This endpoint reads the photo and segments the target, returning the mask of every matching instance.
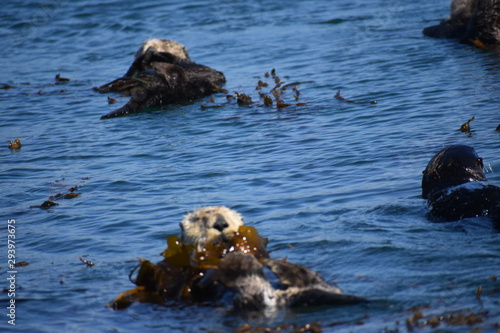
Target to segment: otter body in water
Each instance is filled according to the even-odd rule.
[[[110,306],[120,310],[135,301],[161,303],[174,300],[190,303],[211,302],[220,300],[228,289],[234,292],[233,303],[235,309],[245,315],[272,317],[281,309],[308,306],[356,304],[367,301],[362,298],[345,294],[337,286],[329,284],[316,272],[305,267],[284,260],[270,258],[266,249],[267,240],[260,237],[254,228],[243,225],[243,219],[237,212],[223,206],[205,207],[187,215],[181,223],[181,233],[180,238],[169,236],[168,247],[163,254],[165,259],[155,264],[142,260],[135,282],[137,286],[134,290],[121,294]],[[279,286],[273,286],[264,273],[264,269],[269,269],[279,280]]]
[[[284,260],[269,258],[267,253],[261,256],[243,251],[231,251],[222,258],[215,275],[217,280],[235,292],[234,305],[237,310],[245,312],[260,312],[264,317],[272,316],[274,312],[281,308],[290,307],[356,304],[367,301],[359,297],[344,294],[341,289],[336,286],[328,284],[318,273],[307,268]],[[223,206],[202,208],[186,216],[181,223],[181,240],[187,244],[198,245],[198,248],[206,246],[211,243],[228,242],[238,231],[239,227],[243,225],[243,220],[240,214]],[[270,269],[279,280],[281,285],[287,287],[284,289],[274,288],[263,273],[265,268]]]
[[[483,166],[483,162],[472,147],[464,145],[452,145],[443,149],[432,158],[423,172],[422,185],[422,197],[428,200],[429,212],[437,221],[455,221],[463,218],[490,215],[498,226],[500,215],[500,187],[487,184]]]
[[[183,45],[173,41],[154,39],[145,42],[136,54],[136,58],[130,67],[125,76],[102,86],[93,89],[101,93],[116,92],[131,97],[130,101],[122,107],[102,116],[101,119],[123,116],[140,111],[147,108],[197,99],[221,91],[220,86],[225,83],[225,78],[222,73],[206,66],[197,64],[190,60],[188,53]]]
[[[253,318],[258,317],[274,317],[279,310],[286,308],[292,308],[312,306],[329,306],[352,305],[367,302],[367,300],[356,296],[345,294],[336,286],[328,284],[318,273],[303,266],[294,264],[285,260],[271,259],[257,260],[255,256],[238,252],[234,252],[225,256],[219,267],[219,279],[227,287],[235,292],[233,303],[236,311]],[[264,274],[264,268],[269,269],[278,277],[280,284],[286,288],[274,288]]]
[[[456,38],[462,42],[476,45],[482,47],[496,49],[500,43],[500,0],[452,0],[450,8],[451,12],[451,16],[441,22],[437,25],[425,28],[423,32],[426,36],[437,38]]]

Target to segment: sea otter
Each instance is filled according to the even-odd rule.
[[[143,259],[135,282],[137,287],[133,290],[120,294],[110,305],[116,309],[121,309],[136,301],[159,303],[174,300],[189,303],[204,303],[220,300],[229,288],[234,292],[233,302],[235,310],[247,313],[256,311],[265,317],[271,316],[279,310],[286,307],[356,304],[367,301],[363,298],[344,294],[338,287],[326,283],[318,273],[307,268],[284,260],[270,259],[266,248],[267,240],[260,237],[255,228],[244,225],[240,213],[223,206],[205,207],[187,215],[181,223],[181,237],[171,236],[167,239],[168,246],[162,255],[166,258],[155,265]],[[264,273],[264,268],[268,269],[280,280],[280,286],[276,287],[271,284]]]
[[[229,251],[221,260],[216,272],[216,279],[235,292],[234,303],[236,309],[246,311],[262,311],[265,317],[281,308],[288,307],[354,304],[367,301],[359,297],[344,294],[340,288],[329,284],[316,272],[302,266],[283,260],[269,258],[267,253],[263,256],[256,253],[248,253],[244,251]],[[233,238],[243,224],[243,220],[240,214],[235,211],[223,206],[216,207],[205,207],[187,215],[181,223],[181,239],[187,244],[197,245],[198,249],[212,243],[226,242]],[[286,289],[277,289],[273,287],[264,274],[264,268],[270,269],[278,278],[281,284]]]
[[[427,36],[437,38],[455,38],[464,43],[473,44],[480,47],[491,49],[497,48],[500,43],[500,0],[452,0],[450,8],[451,10],[451,16],[441,22],[437,25],[425,28],[422,32]]]
[[[239,213],[224,206],[216,206],[214,207],[206,207],[198,210],[187,215],[180,224],[181,230],[181,241],[187,245],[195,245],[202,248],[211,243],[217,243],[230,240],[243,224],[243,219]]]
[[[225,83],[225,78],[222,73],[204,65],[197,64],[191,60],[184,45],[170,40],[152,39],[145,42],[136,53],[134,61],[127,72],[123,77],[93,89],[101,93],[118,92],[125,96],[130,96],[131,100],[122,107],[102,116],[101,119],[123,116],[140,111],[147,108],[154,107],[197,99],[221,91],[220,86]]]
[[[431,159],[423,172],[422,183],[422,197],[428,200],[429,212],[436,221],[455,221],[463,218],[487,215],[492,217],[496,225],[499,225],[500,211],[500,187],[487,184],[483,166],[483,159],[479,157],[472,147],[464,145],[451,145],[441,150]]]

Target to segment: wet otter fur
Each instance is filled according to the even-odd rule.
[[[455,38],[464,43],[473,44],[477,46],[489,49],[497,49],[500,42],[500,0],[452,0],[450,7],[451,15],[450,17],[442,21],[437,25],[425,28],[423,31],[424,35],[436,38]]]
[[[100,117],[103,119],[128,115],[152,107],[158,107],[169,104],[190,101],[221,91],[220,86],[225,83],[225,78],[222,73],[204,65],[197,64],[190,59],[186,49],[182,44],[169,40],[153,39],[145,42],[136,53],[136,58],[125,75],[118,79],[93,89],[102,93],[115,92],[131,97],[130,101],[122,107]]]
[[[483,159],[479,157],[472,147],[464,145],[452,145],[441,150],[431,159],[423,172],[422,183],[422,197],[428,200],[429,213],[437,221],[456,221],[464,218],[488,215],[492,217],[496,225],[499,225],[500,211],[500,187],[487,184],[483,164]]]
[[[282,260],[274,259],[264,259],[261,264],[253,255],[236,252],[227,255],[221,262],[219,269],[219,280],[236,293],[233,302],[236,311],[246,313],[258,313],[258,316],[267,317],[273,317],[279,309],[328,305],[332,306],[357,304],[367,302],[367,300],[359,297],[345,294],[338,287],[330,285],[316,272],[305,267]],[[269,268],[278,278],[284,289],[275,289],[264,274],[264,268]]]
[[[362,298],[345,294],[337,286],[328,284],[318,273],[303,266],[297,265],[284,260],[270,259],[264,245],[263,251],[258,251],[255,247],[248,252],[232,242],[238,232],[242,238],[243,219],[240,214],[224,206],[203,207],[187,215],[180,224],[181,232],[181,248],[191,249],[187,258],[180,258],[180,265],[167,260],[153,264],[146,260],[142,261],[134,283],[138,286],[134,291],[121,294],[110,306],[119,309],[124,308],[134,301],[143,300],[161,304],[166,301],[184,301],[188,303],[203,303],[219,301],[229,289],[233,291],[234,310],[244,315],[251,314],[260,317],[273,317],[280,309],[307,306],[358,304],[367,301]],[[264,269],[269,269],[278,279],[281,286],[274,287],[264,273]],[[224,246],[225,251],[214,253],[209,251],[214,246]],[[203,255],[208,265],[199,265],[199,252]],[[147,297],[139,297],[144,289]],[[220,254],[218,258],[212,256]],[[255,235],[261,239],[255,231]],[[253,240],[252,244],[258,244]]]
[[[224,206],[216,206],[212,207],[205,207],[186,215],[180,224],[181,230],[181,239],[184,244],[189,245],[196,245],[199,247],[203,247],[210,243],[216,243],[222,241],[226,241],[232,237],[237,232],[239,227],[243,225],[243,219],[239,213]]]
[[[325,282],[319,274],[305,267],[282,260],[263,258],[258,259],[255,255],[238,252],[230,252],[223,259],[212,277],[236,293],[233,301],[236,311],[251,312],[258,312],[265,317],[273,316],[277,310],[288,307],[355,304],[367,301],[363,298],[344,294],[342,290]],[[223,206],[202,208],[186,216],[180,225],[182,230],[181,239],[188,244],[196,244],[203,247],[208,243],[224,241],[230,238],[244,222],[240,214]],[[264,267],[270,269],[278,278],[285,289],[275,289],[268,280],[263,272]]]

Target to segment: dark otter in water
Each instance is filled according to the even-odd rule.
[[[483,166],[483,161],[472,147],[464,145],[452,145],[443,149],[432,158],[423,172],[422,185],[422,197],[428,200],[429,212],[439,221],[455,221],[463,218],[490,215],[498,226],[500,215],[500,187],[487,184]]]
[[[500,0],[452,0],[451,5],[451,16],[441,22],[437,25],[425,28],[423,32],[426,36],[437,38],[455,38],[464,43],[474,44],[474,45],[485,48],[494,48],[500,44]]]
[[[123,116],[151,107],[157,107],[168,104],[192,100],[221,91],[220,85],[225,84],[225,78],[222,73],[211,68],[191,61],[184,46],[176,42],[166,40],[154,39],[145,42],[136,54],[136,58],[130,67],[125,76],[99,87],[93,88],[100,93],[113,92],[118,92],[125,96],[130,96],[131,100],[122,107],[102,116],[101,119]]]

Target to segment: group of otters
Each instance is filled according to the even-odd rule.
[[[259,313],[265,316],[272,316],[278,309],[309,306],[357,304],[367,302],[364,298],[346,294],[337,286],[327,283],[317,272],[283,259],[271,259],[266,249],[267,239],[261,237],[255,229],[244,225],[242,217],[235,211],[223,206],[202,208],[186,216],[180,224],[182,235],[167,237],[167,248],[163,253],[164,259],[155,264],[143,259],[136,268],[136,276],[133,281],[137,287],[121,294],[109,305],[116,309],[122,309],[137,301],[163,304],[170,301],[181,301],[189,303],[201,303],[218,301],[227,295],[226,291],[231,290],[232,300],[235,310],[245,313]],[[152,39],[145,42],[137,53],[134,61],[125,76],[95,89],[100,92],[117,92],[132,98],[124,106],[101,117],[102,119],[123,116],[148,108],[197,99],[220,91],[226,77],[220,72],[192,61],[183,45],[169,40]],[[500,187],[488,184],[484,171],[483,162],[472,147],[464,145],[452,145],[441,150],[432,158],[423,172],[422,183],[422,197],[427,200],[430,218],[436,221],[454,221],[470,217],[489,216],[495,226],[500,227]],[[424,29],[424,35],[440,38],[456,38],[464,42],[491,49],[500,44],[500,0],[452,0],[450,17],[438,25]]]

